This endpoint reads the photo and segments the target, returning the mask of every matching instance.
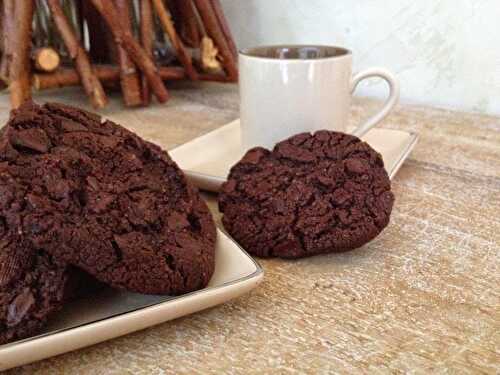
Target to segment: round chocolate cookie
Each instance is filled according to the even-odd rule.
[[[304,133],[296,135],[277,144],[272,151],[259,147],[249,150],[241,160],[231,169],[227,182],[223,184],[219,198],[219,209],[224,214],[222,221],[228,232],[248,251],[256,256],[294,258],[323,253],[345,251],[359,247],[376,237],[388,223],[394,200],[389,179],[384,167],[382,157],[366,143],[351,135],[329,131],[319,131],[314,134]]]
[[[59,261],[75,265],[111,286],[147,294],[179,294],[205,287],[213,273],[216,231],[213,220],[205,204],[177,166],[164,151],[111,121],[103,121],[96,115],[74,108],[58,104],[37,105],[28,103],[12,113],[0,143],[0,161],[5,172],[18,183],[29,188],[24,196],[13,196],[13,202],[19,206],[20,225],[19,229],[35,248],[42,249]]]

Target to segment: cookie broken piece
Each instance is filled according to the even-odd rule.
[[[394,200],[390,182],[380,154],[356,137],[342,133],[330,131],[319,131],[313,134],[305,133],[296,135],[277,144],[272,151],[259,147],[249,150],[239,162],[232,167],[227,182],[223,184],[219,198],[219,208],[223,215],[222,222],[229,233],[249,252],[257,256],[295,258],[324,253],[346,251],[359,247],[376,237],[388,224]]]
[[[26,193],[3,197],[18,206],[19,230],[35,249],[42,249],[59,262],[75,265],[113,287],[148,294],[180,294],[202,288],[207,284],[214,270],[216,228],[208,208],[177,166],[164,151],[111,121],[102,121],[99,116],[71,107],[59,104],[47,104],[43,106],[28,103],[13,112],[0,140],[0,163],[6,175],[18,184],[28,187]]]

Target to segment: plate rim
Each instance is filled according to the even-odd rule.
[[[201,294],[209,293],[226,289],[255,278],[262,280],[264,274],[264,270],[260,264],[246,251],[239,245],[240,244],[222,228],[217,227],[217,230],[221,232],[233,242],[237,247],[251,262],[255,266],[255,270],[249,274],[231,281],[197,290],[178,296],[173,296],[170,299],[159,302],[152,303],[129,311],[119,313],[89,322],[66,328],[62,328],[52,331],[29,337],[6,344],[0,345],[0,354],[4,351],[15,349],[19,345],[50,337],[58,337],[67,333],[73,330],[90,329],[94,328],[93,326],[101,324],[108,320],[113,321],[138,312],[142,310],[148,310],[154,308],[176,301],[183,301],[194,297]],[[105,340],[97,341],[95,344],[113,339],[125,335],[118,335]],[[223,302],[213,305],[216,306],[225,302]],[[142,328],[131,332],[140,331]],[[187,316],[192,314],[186,314],[182,316]],[[171,320],[167,318],[164,322]],[[148,326],[149,328],[156,324]],[[202,311],[203,309],[194,312]]]
[[[389,179],[392,180],[403,164],[406,160],[418,141],[420,137],[419,134],[413,131],[407,131],[396,129],[386,129],[389,130],[395,130],[402,131],[410,135],[410,141],[391,170],[388,174],[389,175]]]

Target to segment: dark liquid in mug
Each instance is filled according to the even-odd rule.
[[[256,57],[286,60],[306,60],[321,59],[342,56],[350,53],[349,51],[343,48],[330,46],[289,46],[281,45],[279,46],[269,46],[252,48],[241,51],[241,54]]]

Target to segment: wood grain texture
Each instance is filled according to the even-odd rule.
[[[20,374],[87,373],[123,374],[174,373],[180,374],[261,373],[417,373],[496,374],[500,372],[500,129],[500,118],[444,111],[429,108],[401,106],[384,121],[383,127],[413,130],[421,134],[420,142],[393,182],[396,201],[390,224],[382,234],[371,243],[355,251],[292,261],[276,260],[260,260],[266,274],[262,285],[245,296],[215,308],[88,348],[37,363],[12,371]],[[124,112],[116,96],[102,113],[166,148],[171,148],[235,119],[238,114],[237,88],[233,86],[204,83],[172,83],[172,101],[166,106],[156,106]],[[351,121],[356,124],[375,110],[380,103],[367,100],[355,100]],[[86,103],[78,90],[65,89],[54,97],[45,92],[38,100],[62,100],[68,103]],[[214,195],[205,195],[220,224]],[[0,95],[0,109],[8,108],[7,98]],[[8,113],[4,110],[0,114],[3,121]]]

